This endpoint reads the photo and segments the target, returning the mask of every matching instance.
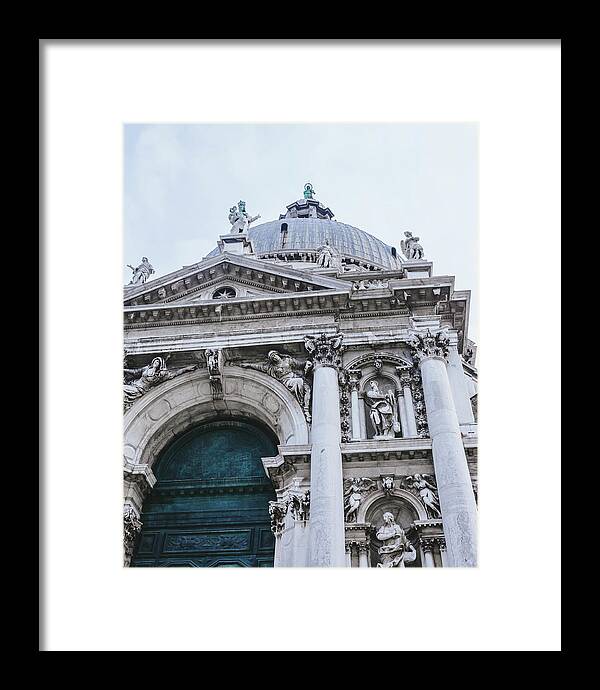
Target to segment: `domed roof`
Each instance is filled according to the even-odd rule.
[[[401,259],[393,254],[392,248],[380,240],[359,228],[330,219],[318,218],[286,218],[248,228],[248,237],[252,242],[255,254],[259,257],[265,254],[298,251],[315,251],[327,241],[343,256],[355,258],[388,269],[395,269],[402,265]]]
[[[285,214],[280,215],[279,219],[249,227],[248,238],[252,243],[254,253],[257,258],[268,258],[293,254],[314,253],[328,240],[330,245],[344,258],[349,259],[351,263],[358,263],[364,267],[372,265],[385,269],[396,269],[401,267],[403,263],[395,248],[389,246],[369,233],[356,227],[334,220],[331,210],[312,197],[312,185],[309,191],[305,186],[305,197],[288,205]],[[219,253],[218,247],[208,255],[213,256]]]

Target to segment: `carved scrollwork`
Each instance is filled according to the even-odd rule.
[[[127,568],[130,565],[133,555],[137,539],[141,531],[143,524],[130,504],[125,504],[123,510],[123,535],[124,557],[124,564]]]

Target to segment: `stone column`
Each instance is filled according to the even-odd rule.
[[[442,567],[448,567],[449,565],[447,556],[447,552],[445,539],[441,539],[440,542],[440,554],[442,562]]]
[[[444,331],[428,332],[414,332],[411,341],[413,360],[419,362],[433,454],[433,459],[448,555],[449,566],[458,567],[473,567],[477,565],[477,511],[458,420],[448,377],[446,364],[449,345],[449,340]]]
[[[331,336],[323,334],[317,337],[305,337],[305,347],[311,356],[314,369],[313,386],[312,417],[311,482],[310,488],[311,508],[309,539],[309,566],[332,567],[344,567],[346,563],[345,552],[345,529],[343,503],[343,485],[342,468],[338,370],[341,365],[342,333]]]
[[[351,567],[352,565],[352,548],[351,543],[347,542],[345,545],[346,563],[346,567]]]
[[[361,370],[350,370],[348,373],[348,382],[351,389],[351,404],[352,426],[352,440],[361,440],[361,431],[360,416],[358,391],[359,381],[362,375]]]
[[[359,558],[359,567],[369,567],[368,554],[369,546],[367,542],[363,542],[358,544]]]
[[[422,551],[424,558],[423,567],[435,567],[435,564],[433,554],[433,543],[427,540],[422,540],[421,545]]]
[[[468,390],[461,358],[458,352],[457,345],[457,339],[456,336],[450,342],[448,350],[448,363],[447,370],[459,424],[473,424],[475,420]]]
[[[406,438],[407,432],[407,420],[404,400],[401,388],[396,393],[397,396],[398,412],[402,429],[402,436]]]
[[[411,437],[416,437],[418,436],[414,406],[411,388],[411,381],[410,374],[406,373],[402,374],[400,379],[403,391],[403,395],[405,407],[406,425],[407,432],[404,436]]]

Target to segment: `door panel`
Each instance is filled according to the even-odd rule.
[[[192,429],[175,440],[163,453],[154,467],[157,483],[144,505],[142,516],[143,527],[132,563],[134,567],[269,567],[273,566],[274,542],[268,511],[268,502],[275,499],[274,490],[263,469],[260,457],[276,455],[276,441],[262,428],[248,423],[227,420],[215,422]]]

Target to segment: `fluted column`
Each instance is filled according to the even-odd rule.
[[[332,567],[345,567],[345,530],[343,504],[343,489],[340,422],[338,370],[341,365],[342,335],[329,336],[322,334],[317,337],[305,337],[305,346],[312,358],[314,373],[313,379],[311,473],[311,511],[309,541],[309,566]]]
[[[361,440],[361,431],[360,416],[358,391],[359,381],[362,375],[361,370],[348,370],[348,382],[351,389],[351,404],[352,426],[352,440]]]
[[[414,406],[411,385],[411,378],[409,373],[406,372],[401,374],[400,381],[402,386],[405,408],[406,424],[407,432],[405,435],[408,437],[416,437],[418,436]]]
[[[433,459],[448,555],[449,565],[457,567],[473,567],[477,565],[477,511],[458,420],[447,372],[448,336],[442,331],[433,333],[414,332],[411,344],[413,359],[419,362],[433,454]]]

